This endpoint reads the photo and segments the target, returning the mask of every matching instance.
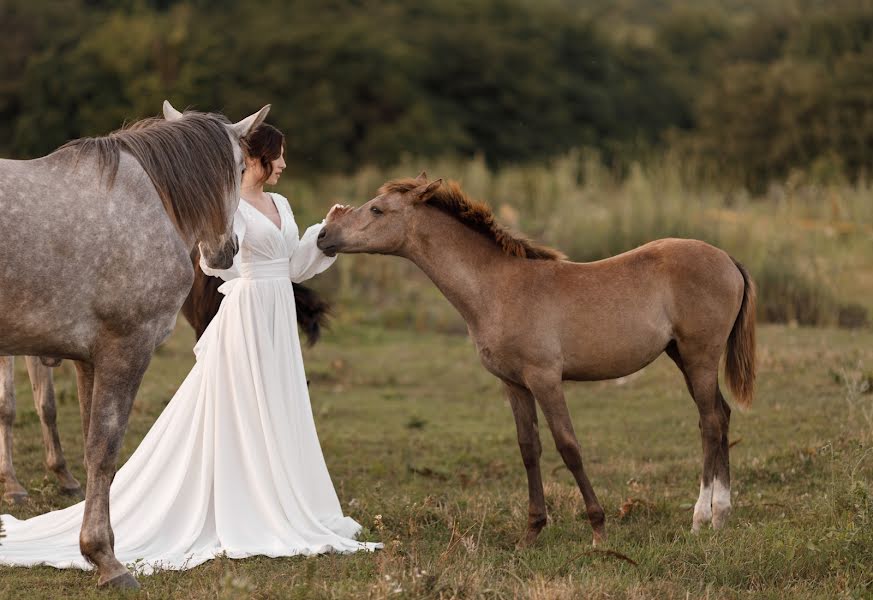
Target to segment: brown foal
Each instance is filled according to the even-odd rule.
[[[496,222],[488,206],[471,201],[456,183],[428,182],[423,172],[419,177],[386,182],[371,201],[324,226],[317,243],[325,253],[373,253],[403,256],[419,266],[463,316],[484,367],[501,379],[514,414],[522,458],[527,472],[530,498],[528,528],[519,545],[532,544],[546,523],[547,517],[539,460],[541,455],[536,406],[542,410],[563,461],[578,483],[594,533],[595,544],[605,538],[604,513],[587,476],[562,389],[562,380],[590,381],[617,378],[637,371],[665,352],[678,365],[699,411],[704,460],[700,491],[693,517],[693,530],[710,521],[715,529],[724,525],[730,511],[730,487],[728,433],[730,410],[718,386],[719,361],[726,354],[726,380],[741,408],[751,405],[755,376],[755,290],[746,269],[723,251],[698,240],[662,239],[609,259],[588,263],[569,262],[561,253],[512,234]]]

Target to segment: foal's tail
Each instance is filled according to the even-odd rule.
[[[751,405],[754,393],[756,373],[755,343],[756,311],[756,290],[755,285],[745,267],[737,261],[732,259],[734,263],[741,273],[744,281],[744,290],[742,303],[728,340],[725,368],[727,383],[741,409],[746,409]]]

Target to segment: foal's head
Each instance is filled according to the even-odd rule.
[[[423,171],[417,178],[399,179],[387,182],[380,188],[377,196],[359,208],[341,215],[324,227],[319,236],[318,245],[326,254],[333,255],[339,252],[360,253],[401,254],[408,236],[425,236],[427,225],[431,223],[437,211],[450,215],[458,222],[489,240],[507,256],[538,260],[565,260],[565,255],[554,249],[537,243],[507,229],[498,223],[488,205],[470,199],[455,181],[444,184],[439,179],[429,183]]]
[[[416,179],[400,180],[404,185],[387,185],[380,188],[378,195],[363,205],[326,224],[319,235],[318,246],[325,254],[332,256],[340,252],[355,253],[398,254],[407,238],[410,226],[418,210],[442,185],[441,178],[428,183],[426,175],[423,171]]]

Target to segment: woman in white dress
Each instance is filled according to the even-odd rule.
[[[333,261],[316,248],[316,238],[324,223],[309,227],[301,238],[286,198],[263,192],[263,184],[275,184],[284,168],[282,133],[264,124],[246,139],[246,165],[234,227],[241,246],[230,270],[217,271],[201,265],[207,273],[227,280],[219,289],[226,296],[219,311],[195,347],[196,364],[128,462],[117,472],[109,495],[117,558],[144,575],[158,569],[188,569],[223,554],[229,557],[310,555],[332,551],[347,552],[378,549],[379,545],[354,540],[361,527],[342,511],[321,452],[312,416],[296,322],[292,282],[301,282],[327,269]],[[6,534],[0,545],[0,564],[90,569],[78,546],[84,502],[22,521],[5,514],[2,519]],[[328,214],[327,221],[348,209],[337,204]]]

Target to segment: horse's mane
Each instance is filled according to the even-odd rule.
[[[183,236],[192,237],[199,234],[217,238],[225,231],[229,216],[225,207],[227,196],[235,193],[236,179],[236,165],[231,142],[225,125],[230,122],[220,115],[186,111],[181,118],[170,121],[158,118],[150,118],[135,122],[103,137],[77,139],[69,142],[58,150],[76,149],[79,154],[97,154],[101,176],[108,175],[109,188],[115,183],[121,150],[130,153],[145,170],[155,187],[170,218]]]
[[[439,187],[425,202],[429,205],[435,207],[452,216],[462,223],[492,240],[509,256],[545,260],[565,260],[567,256],[553,248],[539,244],[527,238],[514,233],[497,222],[491,209],[487,204],[472,200],[463,191],[456,181],[449,181]],[[379,190],[379,194],[397,192],[402,194],[422,185],[422,181],[412,178],[403,178],[387,182]]]

